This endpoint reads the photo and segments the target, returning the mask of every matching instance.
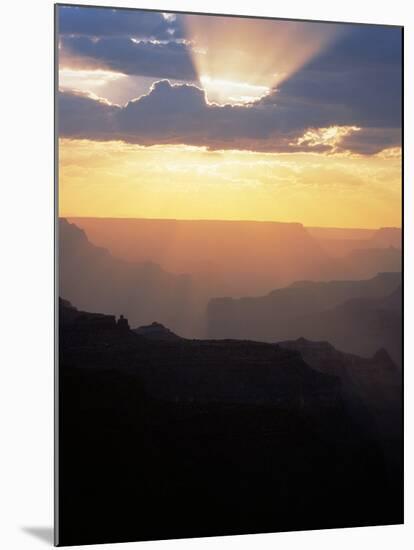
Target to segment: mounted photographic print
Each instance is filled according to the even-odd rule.
[[[403,523],[402,165],[402,27],[292,20],[70,5],[56,5],[56,300],[57,322],[56,385],[56,545],[71,545],[396,524]]]

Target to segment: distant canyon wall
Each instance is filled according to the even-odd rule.
[[[184,337],[244,338],[272,341],[303,336],[328,340],[332,337],[341,349],[361,353],[367,350],[371,353],[379,341],[393,331],[398,334],[401,326],[387,313],[373,323],[372,307],[366,304],[360,307],[344,303],[350,299],[382,298],[396,290],[400,281],[398,274],[390,277],[393,282],[385,285],[386,291],[379,296],[364,291],[377,283],[362,282],[347,286],[346,281],[376,279],[377,272],[398,272],[401,268],[401,250],[395,246],[399,229],[379,230],[363,236],[364,246],[376,246],[372,248],[357,248],[341,257],[330,255],[323,245],[323,230],[317,230],[317,238],[300,224],[261,222],[83,219],[71,220],[61,219],[59,223],[59,265],[60,295],[79,307],[90,311],[127,316],[132,328],[158,321]],[[374,326],[365,338],[366,345],[353,347],[357,340],[350,332],[361,331],[365,334],[367,325]],[[396,360],[394,350],[398,350],[398,345],[389,343],[387,348]],[[275,304],[272,296],[286,296]],[[334,230],[339,243],[344,234]],[[360,243],[358,232],[350,240]],[[361,288],[357,293],[344,289]],[[343,310],[329,311],[343,306]],[[380,276],[379,281],[390,280]]]
[[[401,252],[395,247],[390,247],[388,233],[401,231],[397,229],[385,230],[386,235],[379,234],[382,230],[365,233],[362,243],[348,237],[353,235],[352,230],[334,231],[333,236],[345,236],[356,243],[354,248],[348,246],[342,255],[331,251],[341,247],[336,243],[328,247],[325,242],[331,238],[332,230],[315,229],[309,230],[299,223],[197,220],[111,219],[89,218],[74,218],[70,220],[85,231],[91,243],[109,250],[113,256],[132,262],[153,262],[172,274],[186,273],[204,287],[206,296],[249,296],[259,295],[299,280],[321,281],[371,277],[382,271],[399,271],[401,267]]]

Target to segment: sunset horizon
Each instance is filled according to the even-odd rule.
[[[59,544],[115,542],[395,524],[403,522],[402,443],[403,295],[402,28],[393,26],[352,24],[61,5],[56,8],[57,83],[56,102],[57,201],[56,205],[59,402]],[[136,514],[137,494],[143,510]]]
[[[68,220],[85,219],[114,220],[140,220],[163,221],[174,221],[195,222],[199,221],[206,222],[247,222],[269,224],[295,224],[303,226],[306,229],[326,229],[349,230],[374,231],[378,229],[401,229],[401,226],[397,225],[371,226],[364,227],[362,226],[348,226],[318,225],[306,225],[299,221],[291,220],[285,221],[265,219],[263,220],[242,218],[244,219],[234,218],[235,219],[227,218],[172,218],[153,218],[141,216],[137,217],[107,216],[92,216],[87,215],[83,216],[67,214],[65,215],[60,215],[59,218],[63,218]]]
[[[59,215],[66,217],[96,217],[253,220],[260,221],[294,221],[307,226],[376,227],[401,226],[401,188],[402,166],[401,135],[401,42],[398,29],[392,27],[347,25],[286,20],[231,18],[231,31],[226,16],[206,16],[152,12],[100,11],[99,29],[92,18],[100,9],[63,6],[59,10],[58,41],[59,63]]]

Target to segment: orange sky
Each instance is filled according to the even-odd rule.
[[[401,225],[401,159],[399,149],[388,149],[376,155],[305,153],[260,153],[244,151],[209,151],[201,147],[159,145],[147,147],[112,141],[107,142],[61,139],[59,149],[59,215],[65,217],[95,217],[199,219],[295,221],[308,226],[376,227]],[[327,135],[317,139],[333,139]]]

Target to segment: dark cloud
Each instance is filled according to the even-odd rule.
[[[278,147],[288,147],[289,136],[285,134],[277,137],[276,121],[268,114],[276,111],[275,107],[249,107],[208,105],[203,91],[194,86],[188,85],[173,86],[166,80],[156,82],[149,94],[130,102],[124,107],[111,106],[83,95],[64,91],[60,95],[59,112],[60,116],[59,133],[65,137],[84,137],[90,139],[120,139],[127,142],[147,145],[162,143],[181,143],[208,147],[212,149],[225,148],[234,148],[249,149],[254,145],[262,150],[272,150]]]
[[[62,66],[74,64],[78,67],[108,69],[130,75],[149,76],[156,78],[168,78],[182,80],[196,80],[196,73],[187,47],[182,43],[170,42],[166,43],[136,42],[127,37],[111,37],[95,40],[89,37],[62,37],[61,46],[60,62]]]
[[[352,133],[344,138],[340,145],[341,150],[351,150],[363,154],[374,154],[384,149],[401,145],[401,129],[397,128],[363,128],[358,132]]]
[[[109,139],[109,135],[117,133],[117,116],[119,112],[119,108],[91,98],[81,93],[67,92],[59,92],[59,115],[58,119],[60,136],[69,136],[75,138],[88,138],[100,140]]]
[[[235,135],[234,128],[249,122],[253,126],[245,129],[248,135],[256,132],[259,139],[277,127],[278,134],[297,133],[306,128],[336,125],[353,125],[366,128],[385,128],[398,130],[401,126],[401,107],[402,93],[401,76],[402,42],[401,29],[397,27],[350,25],[342,27],[337,40],[281,85],[279,89],[264,99],[247,113],[246,109],[240,110],[241,122],[235,121],[233,113],[228,126],[216,121],[222,132],[222,139]],[[60,12],[61,52],[60,63],[90,68],[103,68],[139,76],[195,82],[197,78],[188,47],[185,43],[171,40],[173,29],[175,38],[184,36],[182,16],[168,22],[161,13],[136,10],[129,11],[94,8],[61,7]],[[201,120],[201,112],[207,112],[210,121],[214,110],[203,103],[199,111],[199,124]],[[178,94],[184,95],[184,91],[169,90],[168,100]],[[170,41],[160,43],[147,41],[151,38],[162,39],[168,36]],[[226,107],[219,115],[238,112]],[[136,43],[131,40],[132,36],[147,39]],[[271,127],[263,114],[264,110],[270,115]],[[185,111],[183,124],[187,129],[188,119]],[[156,101],[153,93],[150,101]],[[390,131],[387,135],[396,135]]]
[[[332,46],[310,62],[309,67],[322,67],[326,70],[331,70],[336,72],[339,68],[346,70],[353,69],[354,67],[391,66],[401,65],[402,31],[401,27],[378,25],[360,25],[356,24],[347,26],[347,32],[342,35],[342,39],[333,44]]]
[[[225,106],[207,105],[204,92],[197,87],[188,85],[176,86],[171,86],[169,82],[164,80],[156,83],[150,94],[144,96],[138,100],[129,102],[119,113],[120,125],[125,136],[128,141],[143,140],[153,143],[184,143],[196,145],[204,145],[212,148],[231,147],[237,148],[243,142],[261,141],[265,142],[275,130],[274,125],[268,118],[267,113],[261,108],[249,108],[237,106]]]
[[[78,7],[60,6],[58,23],[60,35],[86,36],[93,37],[111,37],[118,36],[160,40],[183,37],[183,27],[180,17],[167,21],[160,12],[156,12],[137,10],[123,10],[106,8],[96,8],[84,6]]]
[[[206,146],[211,149],[243,149],[267,152],[307,151],[322,152],[331,150],[330,146],[322,143],[311,146],[307,143],[297,144],[297,140],[307,129],[307,125],[303,126],[296,124],[292,127],[289,122],[290,114],[276,105],[266,104],[260,102],[249,107],[210,105],[206,103],[204,92],[197,87],[188,85],[173,86],[166,80],[156,83],[149,94],[130,102],[124,107],[115,107],[78,94],[62,93],[60,97],[60,136],[65,137],[80,137],[99,140],[119,139],[129,143],[148,145],[164,143]],[[374,132],[363,132],[353,139],[349,136],[345,144],[350,150],[370,154],[375,153],[386,147],[399,145],[399,131],[388,134],[387,138],[381,137],[381,129]]]
[[[202,91],[194,86],[172,86],[165,80],[157,83],[149,94],[120,108],[99,103],[88,97],[66,93],[61,96],[61,135],[89,137],[93,139],[120,139],[133,143],[151,144],[160,143],[182,143],[207,146],[212,149],[225,148],[252,149],[263,151],[310,150],[310,143],[297,144],[300,137],[310,128],[322,128],[332,126],[357,126],[363,129],[343,138],[342,147],[365,154],[370,154],[401,144],[402,59],[401,29],[394,27],[350,25],[339,34],[340,38],[293,75],[271,94],[249,107],[208,105]],[[61,41],[60,61],[88,68],[103,68],[139,76],[195,82],[197,78],[187,44],[174,39],[184,36],[181,17],[168,21],[160,13],[87,8],[63,8],[59,8]],[[330,147],[323,144],[313,145],[311,151],[330,151]],[[130,37],[140,39],[135,43]]]
[[[353,125],[376,128],[380,127],[401,128],[402,72],[401,29],[391,27],[371,27],[355,25],[336,43],[285,82],[277,93],[265,99],[265,103],[273,103],[290,113],[289,117],[292,125],[305,123],[309,126],[346,125]]]

